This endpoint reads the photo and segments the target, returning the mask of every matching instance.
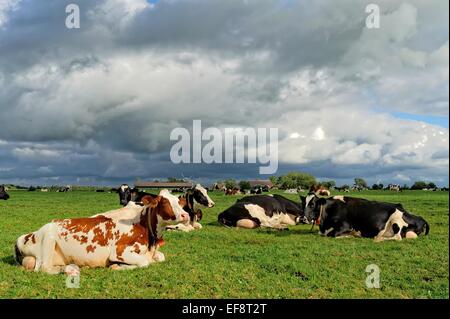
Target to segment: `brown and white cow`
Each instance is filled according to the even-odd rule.
[[[65,266],[72,264],[79,266],[98,267],[110,267],[114,269],[130,269],[138,267],[145,267],[154,262],[166,260],[164,256],[158,249],[163,231],[168,224],[183,222],[188,219],[188,214],[175,205],[168,199],[160,195],[144,197],[144,206],[131,208],[129,218],[119,220],[102,215],[98,215],[94,217],[54,220],[40,228],[38,231],[20,236],[16,242],[15,251],[16,261],[28,270],[41,271],[51,274],[57,274],[64,270]],[[134,211],[134,216],[130,215]]]

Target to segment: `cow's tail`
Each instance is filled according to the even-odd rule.
[[[23,262],[24,257],[18,246],[17,242],[15,243],[14,254],[14,258],[16,262],[20,265],[22,265],[22,260]]]
[[[425,227],[425,235],[428,235],[429,233],[430,227],[428,223],[429,222],[425,222],[424,229]]]

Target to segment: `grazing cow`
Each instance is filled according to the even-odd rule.
[[[174,211],[174,202],[162,196],[148,197],[142,199],[146,204],[139,209],[139,213],[128,219],[114,219],[100,214],[95,217],[55,220],[45,225],[35,232],[20,236],[15,244],[15,260],[28,270],[41,271],[51,274],[57,274],[64,270],[65,266],[72,264],[79,266],[100,267],[105,267],[109,266],[113,269],[130,269],[138,267],[145,267],[156,261],[164,261],[165,257],[158,249],[165,225],[187,220],[188,214],[183,212],[180,207]]]
[[[64,187],[59,189],[59,190],[56,191],[58,192],[67,192],[71,191],[71,187],[72,186],[68,185]]]
[[[181,223],[177,225],[173,225],[167,226],[167,230],[181,230],[187,232],[191,231],[195,229],[201,229],[202,225],[198,222],[202,219],[203,214],[200,207],[205,207],[210,208],[214,207],[215,203],[208,195],[207,190],[199,184],[196,184],[194,187],[187,190],[186,194],[179,196],[179,203],[183,208],[189,215],[189,221],[186,223]]]
[[[301,205],[282,196],[278,195],[256,195],[252,196],[248,196],[236,201],[236,203],[218,216],[218,220],[222,225],[232,227],[252,228],[263,227],[283,229],[290,225],[296,225],[301,221],[304,215]]]
[[[314,193],[321,196],[330,196],[331,194],[329,190],[325,187],[321,185],[312,185],[310,188],[309,193]]]
[[[305,217],[311,222],[319,224],[320,233],[332,237],[336,237],[346,235],[352,232],[359,232],[362,237],[374,238],[376,241],[391,240],[400,240],[405,237],[408,238],[415,238],[424,231],[426,236],[429,232],[429,224],[421,217],[412,215],[403,208],[401,204],[394,204],[344,196],[336,196],[328,198],[320,198],[314,194],[309,194],[306,198],[302,198],[305,208]]]
[[[241,193],[241,191],[237,189],[227,189],[223,192],[225,192],[225,195],[240,195]]]
[[[2,185],[0,185],[0,200],[8,200],[10,196],[9,195],[6,191],[5,187]]]
[[[251,194],[262,194],[263,190],[262,187],[259,186],[252,188],[250,191]]]
[[[400,192],[402,191],[401,186],[396,184],[389,184],[387,187],[388,190]]]

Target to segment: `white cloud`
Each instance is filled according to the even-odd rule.
[[[18,7],[17,13],[30,25],[17,25],[8,33],[0,33],[0,112],[0,157],[13,163],[15,159],[30,166],[27,174],[60,174],[99,175],[110,178],[138,176],[141,171],[162,172],[172,165],[164,156],[170,146],[169,133],[176,126],[191,126],[193,119],[201,119],[204,126],[231,127],[278,127],[280,131],[280,164],[312,166],[325,163],[324,171],[352,172],[355,166],[371,167],[364,172],[372,176],[406,176],[412,178],[424,172],[439,177],[448,161],[448,130],[416,121],[398,119],[388,113],[395,111],[448,116],[448,34],[434,15],[449,15],[442,10],[449,5],[437,1],[435,8],[420,1],[381,1],[382,13],[381,30],[364,29],[364,4],[344,0],[337,9],[293,2],[294,9],[276,9],[271,1],[248,2],[245,6],[229,2],[162,2],[154,7],[143,0],[106,0],[97,2],[83,2],[88,14],[79,33],[64,33],[49,22],[45,27],[33,24],[33,7]],[[11,0],[0,4],[0,20],[13,6]],[[30,41],[42,34],[47,36],[38,42]],[[158,157],[158,166],[148,159],[152,156]],[[211,19],[198,19],[207,12]]]
[[[8,13],[13,10],[16,10],[21,0],[1,0],[0,3],[0,28],[7,23],[8,19]]]

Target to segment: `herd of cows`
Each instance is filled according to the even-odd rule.
[[[39,230],[22,235],[17,239],[14,250],[15,260],[27,270],[41,271],[51,274],[56,274],[67,270],[70,265],[93,267],[109,267],[113,269],[129,269],[147,266],[151,263],[165,261],[165,256],[159,249],[164,243],[162,234],[166,231],[182,231],[186,232],[201,229],[202,209],[214,207],[215,203],[209,196],[207,190],[198,184],[177,197],[166,189],[162,190],[157,194],[143,192],[124,184],[118,189],[120,208],[85,218],[56,219],[42,226]],[[345,196],[328,196],[315,187],[311,189],[307,196],[300,196],[299,202],[293,201],[280,195],[250,195],[237,200],[233,205],[218,215],[218,222],[227,227],[253,228],[264,227],[282,229],[301,223],[319,226],[319,234],[331,237],[351,236],[373,238],[378,241],[414,238],[423,233],[428,235],[430,226],[422,217],[412,215],[399,204],[395,204]],[[4,187],[0,185],[0,199],[7,200],[9,196]]]

